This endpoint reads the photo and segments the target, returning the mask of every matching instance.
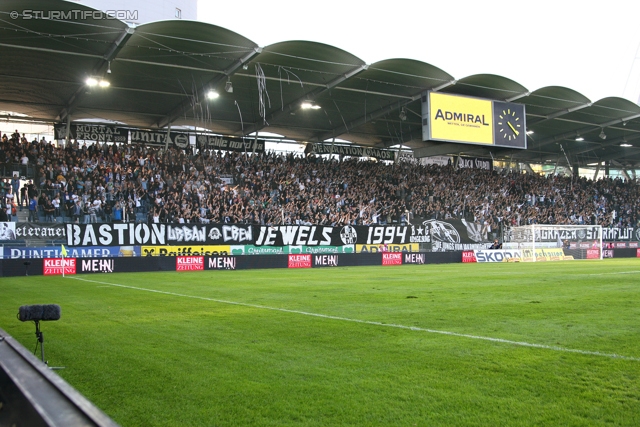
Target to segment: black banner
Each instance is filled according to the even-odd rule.
[[[603,228],[602,230],[603,234],[602,239],[604,241],[622,241],[626,242],[633,241],[640,241],[640,228],[626,227],[628,228]]]
[[[331,154],[342,155],[354,157],[372,157],[377,159],[393,161],[395,158],[395,151],[391,150],[366,147],[329,144],[330,143],[307,143],[305,150],[305,154],[316,154],[314,155]]]
[[[211,149],[227,151],[265,153],[265,140],[258,140],[206,135],[197,135],[196,140],[196,146],[200,149]]]
[[[158,224],[134,223],[50,224],[4,222],[0,223],[0,242],[7,244],[15,240],[31,240],[35,239],[64,241],[67,246],[119,246],[142,245],[248,245],[277,247],[288,246],[328,246],[363,245],[402,245],[420,243],[420,250],[453,251],[484,249],[492,237],[486,228],[479,224],[457,219],[442,220],[415,220],[406,225],[340,226],[336,227],[319,225],[303,226],[299,225],[261,226],[242,224]],[[568,239],[595,240],[597,236],[594,227],[586,225],[574,230],[541,230],[537,240],[547,242]],[[603,242],[612,242],[634,249],[640,239],[640,228],[603,228]],[[515,240],[511,235],[506,241]]]
[[[200,244],[207,245],[217,245],[221,244],[234,245],[244,245],[253,243],[253,227],[250,225],[239,224],[235,225],[221,224],[210,224],[206,225],[192,224],[182,224],[180,225],[168,224],[166,228],[166,245]]]
[[[193,244],[214,245],[218,244],[235,245],[251,244],[253,240],[253,230],[251,225],[240,225],[214,224],[204,225],[200,224],[182,225],[172,224],[120,223],[93,223],[91,224],[66,224],[66,245],[71,246],[94,246],[99,245],[108,246],[145,245],[176,245]]]
[[[458,156],[456,163],[456,169],[472,169],[489,170],[487,171],[493,170],[493,160],[484,158],[472,157],[468,157]]]
[[[64,240],[66,236],[66,227],[62,224],[53,224],[41,225],[37,223],[26,223],[2,222],[0,225],[0,241],[4,242],[14,240],[38,239],[53,240]]]
[[[189,133],[187,132],[174,131],[167,133],[167,131],[155,131],[135,129],[130,129],[131,144],[144,144],[150,146],[165,146],[167,135],[169,138],[168,145],[180,149],[188,148],[190,143],[189,137]]]
[[[69,131],[70,138],[80,140],[87,141],[119,143],[126,143],[128,139],[128,129],[109,125],[94,124],[90,124],[71,124]],[[67,124],[56,124],[54,127],[55,136],[58,141],[66,138],[67,128]]]
[[[431,219],[422,221],[413,221],[411,225],[410,242],[430,244],[431,251],[435,252],[454,251],[459,251],[486,248],[489,239],[488,232],[481,224],[469,222],[463,220],[455,219],[439,220]]]

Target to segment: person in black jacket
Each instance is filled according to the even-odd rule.
[[[489,248],[490,249],[502,249],[502,243],[500,243],[498,239],[495,239],[493,243]]]

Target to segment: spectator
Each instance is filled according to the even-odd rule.
[[[37,212],[38,206],[37,197],[34,195],[30,201],[29,206],[29,219],[28,217],[29,222],[37,222],[38,220],[38,210]]]

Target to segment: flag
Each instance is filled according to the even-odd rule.
[[[61,253],[63,257],[65,257],[69,254],[68,253],[64,245],[61,245]]]
[[[558,248],[562,248],[563,247],[563,243],[560,237],[560,233],[558,231],[557,234],[557,246]]]

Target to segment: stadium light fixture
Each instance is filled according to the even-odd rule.
[[[209,90],[206,94],[207,98],[211,100],[218,98],[220,96],[219,93],[213,90]]]
[[[632,144],[627,143],[625,142],[626,143],[622,143],[621,142],[620,147],[632,147]]]
[[[404,107],[403,106],[400,112],[399,117],[401,121],[406,121],[407,119],[407,117],[406,112]]]
[[[527,135],[531,135],[535,132],[532,130],[527,130],[526,133]]]
[[[301,108],[304,109],[311,109],[316,110],[321,108],[320,106],[310,101],[306,101],[301,104]]]
[[[229,77],[225,85],[225,91],[228,93],[233,93],[233,88],[232,83]]]
[[[577,135],[575,139],[575,141],[581,142],[585,140],[584,139],[582,136],[578,135]]]
[[[105,88],[110,86],[110,82],[107,80],[102,78],[94,77],[89,77],[85,80],[85,84],[90,87],[101,86],[99,87]]]
[[[605,140],[607,137],[605,133],[604,134],[604,129],[601,129],[601,131],[599,135],[599,137],[603,140]]]

